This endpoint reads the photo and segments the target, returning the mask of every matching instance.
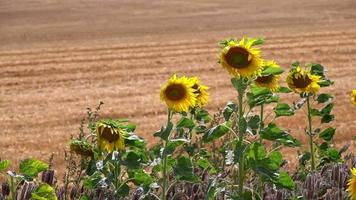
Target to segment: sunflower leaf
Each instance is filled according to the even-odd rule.
[[[160,130],[155,133],[154,134],[155,137],[159,137],[164,140],[168,140],[168,138],[171,132],[173,127],[173,123],[169,121],[170,122],[168,122],[166,127],[162,127]]]
[[[193,170],[193,166],[191,160],[187,157],[183,156],[179,158],[175,167],[174,168],[174,172],[178,180],[182,180],[192,182],[196,182],[200,179],[194,174]]]
[[[57,195],[56,197],[55,189],[53,188],[49,185],[45,183],[42,183],[32,192],[31,197],[32,200],[57,200]]]
[[[328,99],[334,98],[329,94],[323,93],[319,95],[317,99],[318,103],[324,103],[328,101],[330,100]]]
[[[26,160],[22,160],[20,164],[20,173],[30,178],[34,178],[37,177],[38,173],[39,173],[46,170],[49,167],[48,164],[45,163],[41,161],[34,159],[24,159]]]
[[[276,113],[276,118],[282,116],[290,116],[294,115],[294,111],[288,104],[284,103],[278,103],[276,107],[274,109],[275,115]]]
[[[261,131],[260,132],[261,138],[264,139],[272,141],[276,141],[281,143],[287,146],[300,146],[301,144],[301,142],[296,139],[291,135],[287,132],[280,129],[276,124],[272,123],[270,123],[266,128]]]
[[[284,71],[282,68],[278,67],[269,67],[265,68],[262,72],[262,75],[272,75],[270,74],[274,75],[278,75],[283,73]]]
[[[336,129],[337,128],[334,128],[330,127],[326,129],[319,134],[319,138],[321,138],[328,142],[331,141],[335,133]]]
[[[228,102],[226,106],[224,107],[223,112],[222,111],[225,121],[228,121],[233,113],[233,112],[237,112],[237,108],[236,104],[232,102]]]
[[[11,161],[9,160],[3,160],[1,161],[0,162],[0,171],[4,171],[11,165]]]
[[[225,122],[209,129],[204,133],[203,138],[202,138],[205,143],[213,141],[223,136],[224,135],[229,132],[231,124],[229,122]]]

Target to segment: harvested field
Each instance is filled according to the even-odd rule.
[[[262,48],[266,58],[274,59],[287,70],[293,61],[298,60],[302,62],[319,62],[327,67],[329,76],[336,84],[330,91],[335,97],[336,103],[334,113],[337,119],[334,123],[337,128],[336,144],[340,146],[349,143],[355,153],[356,143],[350,139],[356,135],[356,109],[350,104],[350,91],[356,87],[356,2],[352,0],[334,1],[319,0],[315,1],[297,0],[249,1],[245,3],[241,1],[165,1],[161,0],[147,1],[134,0],[110,1],[55,1],[35,0],[23,2],[18,0],[2,0],[0,4],[0,122],[2,129],[0,136],[0,158],[13,160],[16,164],[21,159],[31,156],[46,160],[51,152],[55,152],[55,165],[59,168],[63,167],[63,149],[71,135],[78,134],[80,121],[85,115],[87,107],[95,107],[100,101],[104,101],[102,116],[116,118],[129,118],[138,125],[137,133],[154,143],[153,133],[165,122],[165,108],[159,99],[159,90],[162,83],[173,73],[199,76],[205,84],[209,86],[211,96],[208,110],[213,114],[236,96],[231,86],[229,76],[217,63],[218,41],[230,37],[240,37],[244,35],[265,37],[266,43]],[[284,124],[296,136],[305,141],[303,130],[306,126],[298,127],[293,123],[281,119],[279,123]],[[295,150],[286,149],[288,161],[296,157]],[[298,98],[297,94],[285,96],[285,100],[290,102]],[[305,120],[300,112],[292,120]]]

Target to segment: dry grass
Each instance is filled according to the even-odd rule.
[[[219,4],[212,0],[205,4],[191,1],[180,2],[146,1],[101,2],[91,1],[71,3],[65,1],[49,2],[37,0],[21,4],[15,1],[5,1],[0,4],[0,24],[2,28],[0,35],[0,122],[2,129],[0,133],[0,158],[13,160],[16,164],[21,159],[31,156],[46,160],[51,152],[55,153],[55,164],[60,170],[63,166],[63,150],[71,134],[77,134],[80,120],[85,116],[85,108],[96,106],[99,101],[105,101],[103,116],[115,118],[129,117],[138,126],[137,133],[146,138],[149,143],[154,143],[153,132],[159,129],[165,119],[165,108],[159,99],[159,86],[174,72],[200,76],[203,82],[210,87],[211,98],[208,110],[213,113],[236,95],[230,84],[228,76],[217,63],[218,40],[231,36],[252,35],[266,36],[267,43],[262,47],[266,57],[276,59],[286,70],[293,60],[304,62],[320,62],[328,68],[330,78],[336,82],[330,91],[336,98],[335,110],[337,133],[335,141],[338,146],[351,142],[351,150],[356,151],[356,144],[350,140],[356,134],[356,109],[348,102],[351,89],[356,87],[356,27],[356,17],[352,9],[356,7],[352,0],[340,2],[310,1],[293,0],[287,5],[285,1],[279,1],[242,4],[237,3]],[[299,138],[305,140],[303,133],[304,126],[299,126],[294,121],[300,120],[306,122],[301,113],[291,119],[278,121],[291,130]],[[289,161],[295,160],[295,150],[285,149]],[[288,102],[297,99],[297,94],[284,97]]]

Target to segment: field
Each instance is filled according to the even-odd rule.
[[[229,37],[260,36],[265,38],[266,44],[262,47],[266,57],[274,59],[287,71],[292,61],[298,60],[302,62],[320,62],[328,68],[328,75],[336,83],[329,92],[335,96],[336,105],[335,109],[337,133],[335,143],[339,146],[349,143],[354,153],[356,149],[355,141],[350,140],[356,135],[356,111],[350,102],[350,91],[356,87],[356,12],[356,2],[352,0],[334,1],[318,0],[314,1],[298,0],[249,1],[246,3],[241,1],[185,0],[166,1],[162,0],[144,1],[135,0],[77,1],[56,1],[34,0],[25,2],[18,0],[1,0],[0,5],[0,123],[0,159],[12,159],[17,164],[19,160],[32,156],[46,161],[52,151],[55,155],[55,164],[59,169],[63,167],[63,149],[68,143],[70,136],[78,133],[80,120],[85,116],[87,106],[93,108],[101,101],[105,102],[102,113],[104,117],[121,118],[126,117],[138,125],[137,133],[154,144],[153,133],[163,125],[166,111],[159,98],[159,88],[171,74],[176,72],[182,74],[199,76],[205,84],[209,86],[211,97],[207,109],[213,114],[223,107],[228,100],[233,100],[237,94],[230,85],[230,78],[217,62],[219,49],[218,41]],[[306,141],[303,135],[304,126],[282,120],[278,122],[289,128],[295,136]],[[286,149],[288,160],[294,159],[297,152]],[[289,95],[284,98],[291,103],[298,95]],[[296,120],[305,120],[300,113],[292,119]]]

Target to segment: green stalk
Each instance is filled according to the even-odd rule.
[[[263,130],[264,126],[264,119],[263,121],[264,114],[263,116],[264,110],[264,104],[261,104],[260,109],[260,133]],[[261,196],[262,196],[263,188],[263,182],[261,176],[258,180],[259,184],[258,192],[260,195]],[[261,136],[261,134],[259,139],[261,144],[262,144],[263,140]]]
[[[309,141],[311,157],[311,170],[315,170],[315,162],[314,149],[313,144],[314,140],[313,142],[312,124],[311,108],[310,105],[310,98],[308,94],[307,98],[307,102],[308,116],[309,132]]]
[[[14,181],[14,177],[10,176],[10,184],[11,196],[12,200],[16,200],[16,189]]]
[[[168,156],[164,155],[163,160],[163,167],[162,171],[163,179],[162,190],[162,194],[161,198],[162,200],[166,200],[166,195],[168,183],[167,168],[167,157]],[[168,127],[168,125],[171,120],[172,115],[172,111],[170,110],[168,110],[168,114],[167,125],[166,127]],[[167,144],[167,141],[162,141],[164,142],[163,146],[164,150]],[[169,141],[169,137],[168,135],[168,139]]]
[[[261,104],[260,113],[260,133],[262,129],[263,131],[264,125],[264,121],[263,120],[264,114],[263,116],[264,110],[264,104]],[[260,135],[260,142],[262,145],[262,140],[263,140]]]
[[[238,107],[239,115],[239,122],[238,120],[239,126],[239,142],[242,148],[243,144],[244,131],[244,126],[242,126],[244,118],[243,107],[243,103],[244,89],[239,89],[238,92],[238,99],[239,109]],[[241,197],[243,196],[244,188],[243,189],[244,183],[244,153],[243,151],[239,159],[239,173],[238,177],[239,195]],[[243,79],[240,79],[241,82],[239,83],[243,84]]]

